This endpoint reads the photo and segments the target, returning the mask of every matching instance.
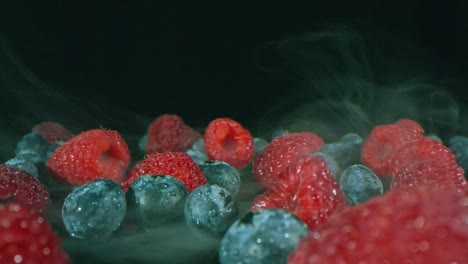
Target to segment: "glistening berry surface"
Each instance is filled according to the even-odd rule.
[[[81,133],[57,148],[47,162],[46,167],[50,174],[60,181],[67,181],[72,184],[79,185],[86,183],[99,178],[105,178],[110,179],[116,182],[120,182],[131,160],[129,149],[126,143],[117,131],[101,129],[93,129]]]
[[[255,151],[253,137],[249,130],[245,128],[238,122],[228,118],[218,118],[211,121],[205,130],[204,137],[205,150],[209,159],[225,161],[237,169],[241,169],[247,166],[253,159],[255,155]]]

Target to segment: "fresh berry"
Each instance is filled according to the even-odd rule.
[[[130,162],[130,153],[127,145],[118,132],[112,130],[98,129],[94,129],[82,133],[76,136],[59,147],[55,151],[46,163],[46,167],[50,174],[60,181],[67,181],[72,184],[79,185],[86,183],[99,178],[107,178],[119,183],[123,175]]]
[[[70,263],[70,260],[66,252],[61,249],[60,240],[54,233],[51,227],[44,216],[32,209],[25,207],[21,204],[13,202],[4,204],[0,203],[0,262],[5,264],[14,263],[21,263],[30,264],[39,263],[62,264]]]
[[[146,147],[148,143],[148,134],[143,135],[139,140],[138,143],[138,148],[141,153],[146,153]]]
[[[404,129],[411,134],[413,138],[420,138],[424,136],[424,129],[416,122],[412,120],[408,119],[401,119],[394,123],[394,124]]]
[[[392,188],[396,188],[406,186],[410,186],[414,187],[422,185],[431,185],[438,188],[445,188],[449,186],[452,187],[454,186],[462,190],[466,188],[468,184],[465,178],[463,169],[457,165],[448,165],[436,160],[428,160],[414,163],[403,167],[393,176],[393,180],[391,186]]]
[[[198,164],[200,164],[204,162],[209,160],[209,158],[207,156],[204,145],[204,141],[203,138],[200,138],[192,145],[190,149],[186,151],[187,154],[191,156],[194,161]]]
[[[368,201],[360,205],[348,208],[331,218],[303,239],[288,259],[288,263],[433,263],[468,263],[468,203],[468,198],[454,189],[434,190],[428,187],[420,187],[413,189],[404,188],[392,190],[381,196]]]
[[[37,178],[38,178],[38,170],[34,163],[30,161],[21,159],[13,158],[4,163],[6,164],[4,165],[10,165],[24,171],[33,176]]]
[[[68,131],[65,127],[60,124],[55,122],[45,121],[46,122],[42,122],[37,125],[33,127],[32,132],[40,135],[50,144],[52,144],[58,141],[64,141],[64,142],[69,140],[73,137],[72,133]]]
[[[260,153],[268,146],[269,142],[262,138],[254,137],[253,139],[255,152],[255,156],[258,156],[259,152]]]
[[[144,228],[151,228],[174,221],[179,219],[183,219],[184,213],[184,207],[185,199],[188,194],[187,188],[177,179],[171,176],[159,175],[145,175],[133,181],[127,193],[127,204],[128,210],[127,215],[134,221]]]
[[[466,171],[468,171],[468,139],[467,137],[457,136],[453,136],[449,141],[449,147],[456,157],[458,165],[461,167]],[[464,176],[468,176],[468,173],[467,175]]]
[[[373,129],[363,144],[361,155],[362,163],[372,170],[376,174],[379,176],[390,176],[390,164],[394,156],[398,149],[408,142],[422,137],[419,131],[423,128],[417,128],[415,122],[406,120],[400,120],[394,124],[380,125]]]
[[[186,187],[189,192],[202,185],[207,183],[206,177],[195,162],[192,159],[189,155],[183,152],[168,152],[164,153],[156,153],[147,155],[145,159],[136,164],[134,168],[130,170],[128,174],[121,184],[122,189],[126,192],[132,183],[138,178],[144,175],[150,174],[153,175],[169,175],[174,177],[181,181]]]
[[[345,169],[341,175],[339,180],[340,188],[344,194],[347,198],[350,205],[360,204],[372,198],[383,194],[383,186],[381,180],[369,169],[363,165],[359,164],[355,164]]]
[[[221,237],[229,227],[237,218],[239,210],[237,204],[228,190],[215,184],[206,184],[197,188],[191,193],[188,196],[185,205],[185,218],[188,225],[195,230],[205,233],[214,237]]]
[[[319,152],[327,155],[335,160],[337,164],[340,171],[352,165],[360,163],[360,156],[363,139],[358,135],[354,133],[350,133],[343,136],[339,141],[325,144],[320,148]]]
[[[271,135],[270,139],[272,140],[280,136],[284,135],[289,134],[289,131],[286,129],[281,128],[274,130]]]
[[[22,137],[22,138],[18,143],[15,150],[16,158],[19,159],[27,160],[36,164],[42,163],[46,161],[46,155],[48,147],[49,146],[46,140],[41,136],[35,133],[30,133]]]
[[[253,168],[252,172],[256,180],[262,187],[267,188],[276,182],[278,179],[279,174],[285,171],[289,164],[296,162],[298,159],[309,156],[313,153],[318,151],[324,143],[323,139],[311,132],[300,132],[298,133],[286,134],[273,139],[270,143],[255,159],[253,163]]]
[[[338,183],[331,174],[324,160],[318,157],[306,157],[288,166],[285,172],[280,174],[277,182],[264,192],[256,197],[253,203],[252,210],[255,211],[264,208],[279,208],[287,210],[295,214],[313,230],[319,224],[325,222],[328,217],[344,208],[347,204],[346,198],[341,191]]]
[[[226,189],[230,192],[233,197],[237,196],[241,183],[240,175],[239,171],[228,163],[221,161],[214,161],[210,160],[200,164],[199,165],[200,168],[205,175],[208,183],[211,184],[215,184]]]
[[[437,160],[437,161],[445,166],[456,166],[457,164],[456,156],[453,154],[449,148],[440,142],[434,139],[428,138],[421,138],[409,142],[397,150],[391,162],[390,171],[393,176],[397,174],[402,168],[423,161]]]
[[[205,148],[208,158],[212,160],[220,160],[229,163],[237,169],[241,169],[247,166],[253,159],[255,155],[255,151],[252,134],[239,123],[229,118],[219,118],[210,122],[205,131],[204,138]]]
[[[124,217],[126,210],[126,202],[124,193],[118,184],[111,180],[107,179],[97,179],[77,187],[68,194],[63,204],[62,211],[62,217],[65,227],[71,236],[78,238],[99,238],[108,236],[119,227]]]
[[[201,134],[184,123],[184,122],[179,116],[170,114],[164,114],[155,119],[149,126],[147,134],[148,136],[148,141],[145,149],[147,154],[169,152],[186,152],[201,136]]]
[[[46,187],[36,178],[25,171],[9,165],[0,165],[0,200],[10,199],[23,204],[28,207],[41,211],[46,210],[50,205],[49,194]]]
[[[255,263],[285,263],[289,254],[293,251],[299,241],[309,233],[307,226],[294,215],[284,210],[278,209],[263,209],[256,212],[249,212],[241,219],[232,224],[224,236],[221,242],[219,252],[219,260],[220,264]]]

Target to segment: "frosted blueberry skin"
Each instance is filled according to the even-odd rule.
[[[190,156],[191,156],[195,163],[200,164],[204,162],[209,160],[209,158],[207,156],[204,146],[204,142],[203,138],[200,138],[192,145],[190,149],[185,152]]]
[[[459,166],[463,168],[466,172],[468,171],[468,137],[457,136],[453,136],[449,141],[448,146],[456,157],[457,162]],[[468,180],[468,173],[466,173],[465,174],[465,176]]]
[[[49,147],[48,142],[40,135],[36,133],[29,133],[22,137],[22,138],[18,143],[15,150],[16,158],[19,159],[27,160],[36,164],[45,162],[47,158],[47,151]]]
[[[272,140],[280,136],[284,135],[289,134],[288,130],[284,129],[278,129],[274,131],[273,131],[271,135],[271,140]]]
[[[221,264],[254,263],[286,263],[288,256],[295,248],[300,240],[309,233],[309,229],[300,219],[290,212],[280,209],[262,209],[255,212],[249,212],[241,219],[232,224],[222,239],[219,251],[219,260]]]
[[[260,153],[266,148],[269,143],[269,142],[262,138],[254,137],[256,138],[253,138],[255,152],[255,156],[256,156]]]
[[[71,236],[77,238],[100,238],[109,236],[113,232],[118,229],[123,219],[126,212],[126,204],[125,195],[119,184],[107,179],[98,179],[73,189],[65,199],[62,209],[62,219],[66,229]]]
[[[351,166],[344,170],[340,177],[339,184],[340,184],[340,188],[347,198],[350,205],[355,205],[360,204],[372,198],[383,194],[383,185],[379,177],[376,175],[369,169],[365,166],[360,164],[356,164]]]
[[[138,148],[141,153],[146,153],[146,147],[148,143],[148,134],[143,135],[139,140],[138,143]]]
[[[128,218],[136,223],[141,227],[146,228],[150,228],[176,220],[182,220],[184,215],[184,210],[185,200],[188,194],[188,190],[182,182],[172,176],[166,175],[144,175],[134,181],[126,194],[128,210]]]
[[[349,133],[340,138],[338,142],[324,144],[320,149],[319,152],[323,153],[331,157],[336,161],[338,166],[341,170],[350,166],[361,162],[361,151],[363,140],[360,136],[354,133]]]
[[[36,166],[31,161],[20,159],[14,158],[9,160],[4,164],[9,165],[15,167],[22,170],[35,177],[38,178],[38,170]]]
[[[227,189],[232,196],[235,197],[237,196],[241,183],[240,174],[238,170],[231,165],[223,161],[210,160],[212,161],[206,161],[200,164],[199,163],[199,167],[204,174],[209,184],[215,184],[223,188]]]
[[[232,223],[237,219],[239,210],[237,204],[233,199],[232,195],[226,189],[214,184],[206,184],[197,188],[188,195],[185,206],[185,218],[188,225],[195,230],[196,230],[214,237],[218,237],[222,236]]]

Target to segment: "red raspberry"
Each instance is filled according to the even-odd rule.
[[[98,129],[94,129],[82,133],[76,136],[56,149],[45,165],[50,174],[59,180],[63,181],[67,181],[72,184],[80,185],[89,182],[98,178],[107,178],[119,183],[123,175],[130,162],[130,153],[127,145],[118,132],[110,130]]]
[[[145,150],[147,154],[167,152],[186,152],[197,140],[201,138],[201,134],[185,124],[178,115],[164,114],[155,119],[150,125],[148,129],[148,142]]]
[[[364,142],[362,147],[361,156],[362,162],[376,174],[380,176],[390,176],[390,163],[395,154],[401,146],[408,142],[422,137],[423,131],[421,127],[417,125],[414,121],[403,119],[394,124],[382,125],[375,127]]]
[[[295,162],[301,158],[309,156],[312,153],[317,152],[324,143],[324,140],[316,134],[309,132],[301,132],[297,133],[287,134],[275,138],[271,142],[256,158],[253,163],[253,169],[252,173],[259,184],[264,187],[267,188],[276,182],[279,174],[285,171],[288,165]]]
[[[414,187],[426,184],[439,188],[456,187],[460,189],[465,189],[468,185],[464,175],[464,170],[456,164],[448,165],[436,160],[428,160],[414,163],[408,165],[400,168],[398,172],[393,176],[393,180],[391,186],[392,188],[396,188],[406,186],[410,186]]]
[[[8,199],[12,199],[17,202],[21,203],[28,207],[41,211],[46,210],[50,205],[49,194],[46,187],[35,177],[20,169],[9,165],[0,165],[0,200]]]
[[[239,123],[229,118],[219,118],[210,122],[205,131],[204,138],[205,149],[209,159],[223,161],[228,163],[237,169],[241,169],[245,167],[253,160],[255,153],[253,138],[250,132]]]
[[[408,119],[401,119],[394,123],[394,124],[406,130],[411,134],[412,134],[414,138],[420,138],[424,136],[424,129],[416,122],[412,120]]]
[[[206,177],[189,155],[183,152],[167,152],[165,153],[156,153],[147,155],[145,159],[136,164],[135,166],[128,174],[121,184],[122,189],[126,192],[133,182],[140,177],[147,174],[154,175],[169,175],[174,177],[181,181],[187,188],[190,193],[192,191],[198,187],[207,183]]]
[[[423,161],[437,160],[437,161],[446,165],[450,167],[457,166],[457,162],[456,157],[447,146],[440,142],[434,139],[428,138],[420,138],[407,143],[398,149],[393,158],[391,162],[391,174],[396,175],[400,169],[406,166],[417,163]]]
[[[65,127],[58,123],[47,121],[43,122],[42,122],[37,125],[33,127],[32,132],[40,135],[45,138],[48,143],[52,144],[58,141],[64,141],[64,142],[69,140],[73,137],[72,133],[68,131]]]
[[[454,189],[434,190],[426,186],[413,189],[403,188],[392,190],[381,196],[360,205],[348,208],[330,218],[329,220],[301,240],[296,249],[288,258],[288,263],[415,263],[468,263],[468,203],[468,197]]]
[[[281,208],[289,211],[295,214],[313,230],[318,225],[326,221],[328,217],[344,208],[347,204],[347,200],[341,191],[338,183],[331,174],[324,160],[319,157],[306,157],[293,164],[289,165],[286,171],[280,174],[276,183],[266,190],[264,194],[257,196],[253,203],[252,210],[258,210],[264,208]]]
[[[6,204],[0,204],[0,263],[19,263],[30,264],[43,263],[58,264],[71,263],[66,252],[61,249],[60,240],[53,232],[45,217],[32,209],[27,208],[18,203],[10,202]]]

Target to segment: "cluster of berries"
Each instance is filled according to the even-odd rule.
[[[319,135],[306,131],[291,133],[275,132],[271,141],[253,137],[250,131],[230,118],[219,118],[210,122],[202,134],[189,126],[177,115],[164,114],[154,120],[138,144],[145,158],[133,162],[126,142],[116,130],[94,129],[74,135],[58,123],[44,122],[38,125],[18,143],[15,158],[0,166],[0,217],[0,262],[12,263],[70,263],[70,258],[60,245],[60,240],[43,214],[51,206],[48,187],[57,184],[73,188],[65,197],[61,206],[62,223],[69,236],[75,239],[106,238],[130,226],[145,230],[180,220],[195,230],[219,240],[219,263],[352,263],[363,261],[370,263],[402,263],[406,260],[421,263],[468,262],[466,250],[468,243],[468,188],[463,169],[468,156],[468,138],[455,137],[450,140],[450,149],[440,141],[424,136],[424,129],[414,121],[407,119],[375,127],[365,139],[354,133],[347,134],[335,142],[326,143]],[[242,172],[250,171],[256,187],[244,215],[238,205],[245,185]],[[386,179],[392,179],[388,187],[382,182]],[[40,165],[47,176],[40,175]]]

